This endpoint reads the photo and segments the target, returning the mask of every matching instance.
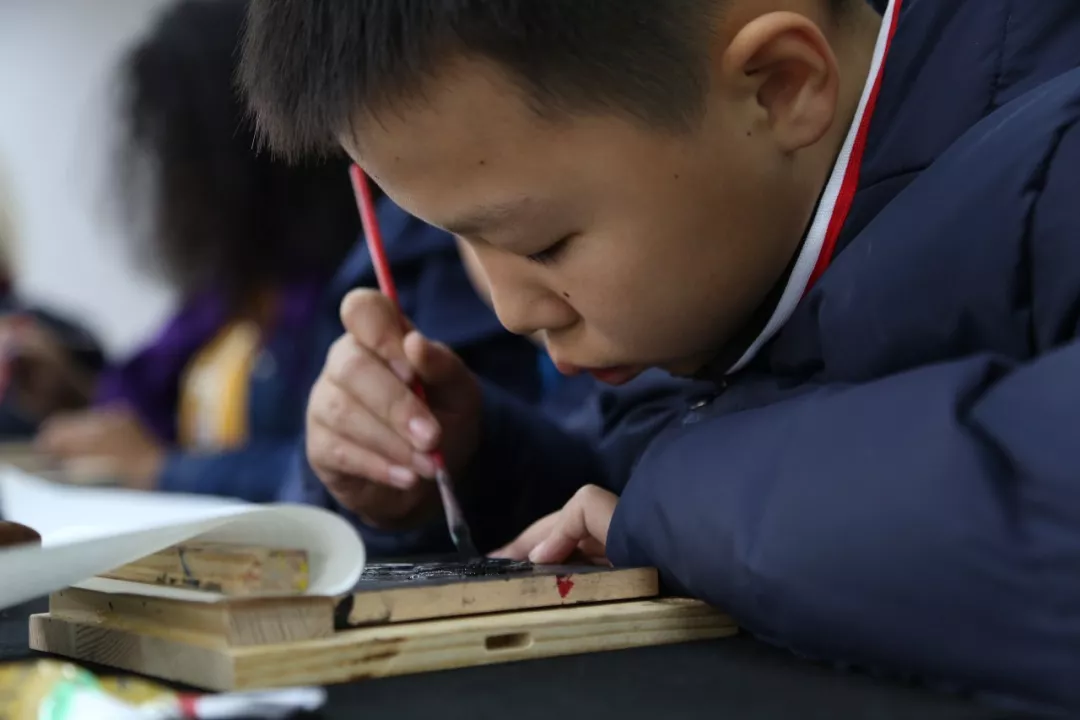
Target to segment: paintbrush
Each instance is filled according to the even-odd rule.
[[[400,309],[396,287],[393,281],[378,224],[374,204],[366,176],[358,166],[354,164],[350,168],[350,175],[362,223],[368,249],[371,256],[380,290]],[[431,454],[437,469],[435,478],[441,497],[451,537],[460,554],[470,559],[481,557],[472,541],[470,530],[455,496],[441,451],[437,450]],[[412,387],[413,392],[426,404],[426,394],[418,377]]]

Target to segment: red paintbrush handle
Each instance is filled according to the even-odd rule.
[[[388,296],[400,312],[398,296],[386,255],[373,200],[367,179],[360,167],[354,164],[350,168],[350,175],[368,249],[371,256],[377,280],[381,291]]]
[[[372,260],[380,290],[389,297],[401,316],[403,327],[408,330],[410,326],[401,312],[396,289],[390,270],[377,220],[374,204],[366,177],[361,168],[354,164],[350,168],[350,175],[364,231],[366,241]],[[414,383],[412,389],[422,402],[427,405],[426,393],[418,378]],[[431,453],[436,465],[445,469],[444,462],[441,451],[437,450]]]

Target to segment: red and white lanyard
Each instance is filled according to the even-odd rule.
[[[798,304],[829,265],[841,230],[848,217],[858,184],[866,142],[884,71],[885,59],[895,33],[902,0],[890,0],[881,25],[865,87],[847,136],[838,156],[801,250],[777,306],[765,327],[742,356],[726,373],[731,374],[743,368],[789,319]]]

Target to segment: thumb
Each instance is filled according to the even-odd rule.
[[[445,344],[427,339],[418,332],[412,331],[406,335],[404,342],[404,350],[406,357],[424,385],[433,388],[459,383],[470,371],[461,359]]]
[[[372,288],[360,288],[349,292],[342,302],[340,312],[342,322],[348,334],[362,347],[372,351],[392,368],[397,375],[407,382],[411,381],[411,371],[403,355],[402,342],[403,335],[412,328],[395,305],[387,296]]]

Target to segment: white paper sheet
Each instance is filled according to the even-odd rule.
[[[5,608],[70,586],[214,602],[221,596],[197,591],[101,579],[94,576],[180,542],[195,539],[304,549],[309,555],[310,586],[306,594],[333,596],[349,591],[359,579],[365,563],[364,545],[355,529],[339,516],[322,508],[294,505],[257,505],[211,497],[147,493],[111,488],[89,488],[58,485],[29,475],[11,467],[0,467],[0,517],[32,527],[42,535],[42,547],[19,547],[0,551],[0,608]]]

